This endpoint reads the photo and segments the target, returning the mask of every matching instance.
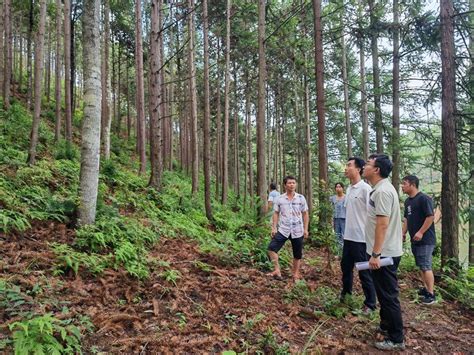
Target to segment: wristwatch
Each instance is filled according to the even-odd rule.
[[[377,258],[381,256],[381,253],[378,253],[372,252],[371,256],[374,258]]]

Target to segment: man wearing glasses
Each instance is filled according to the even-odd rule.
[[[397,271],[403,251],[402,244],[402,232],[400,208],[398,195],[395,189],[388,179],[388,177],[392,170],[393,165],[388,156],[381,154],[372,154],[364,168],[364,176],[372,186],[373,190],[370,194],[365,235],[366,239],[367,252],[370,256],[369,263],[377,295],[380,305],[380,325],[377,331],[385,336],[385,341],[375,343],[375,347],[381,350],[401,350],[405,349],[402,317],[399,296],[399,289],[397,275]],[[380,267],[380,259],[387,257],[393,257],[393,265]]]

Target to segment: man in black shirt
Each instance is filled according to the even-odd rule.
[[[402,191],[409,196],[405,202],[404,221],[402,231],[404,240],[408,229],[411,239],[411,245],[416,264],[420,269],[424,287],[419,290],[419,295],[422,296],[422,303],[427,304],[432,304],[435,302],[434,287],[434,276],[432,270],[432,255],[436,242],[433,205],[431,198],[418,190],[419,184],[419,180],[415,175],[410,175],[403,178],[402,185]]]

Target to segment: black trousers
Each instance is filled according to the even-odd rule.
[[[368,261],[365,243],[356,242],[348,240],[344,240],[342,257],[341,261],[342,279],[343,288],[341,294],[342,298],[346,294],[352,294],[353,282],[353,270],[356,262]],[[361,282],[365,298],[364,304],[371,309],[376,309],[376,293],[370,270],[364,270],[359,272],[359,278]]]
[[[372,270],[372,275],[377,295],[380,305],[380,318],[381,320],[380,327],[388,332],[391,342],[400,343],[404,341],[403,327],[403,323],[399,298],[399,289],[397,276],[397,272],[401,257],[393,257],[394,265],[382,267],[377,270]]]

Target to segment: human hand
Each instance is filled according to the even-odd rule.
[[[276,235],[277,231],[277,228],[272,226],[272,233],[271,231],[272,238]]]
[[[375,270],[379,269],[380,267],[380,257],[374,258],[375,257],[371,257],[369,260],[369,268]]]
[[[303,237],[306,238],[308,238],[309,234],[310,233],[306,230],[305,229]]]
[[[423,237],[423,233],[419,232],[417,232],[413,238],[414,241],[420,241]]]
[[[402,241],[405,242],[406,240],[406,234],[402,234]]]

